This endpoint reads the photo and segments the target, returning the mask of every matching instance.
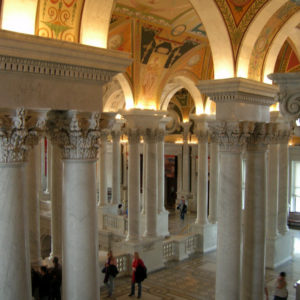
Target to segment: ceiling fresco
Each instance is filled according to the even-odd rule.
[[[38,11],[36,25],[36,35],[51,38],[72,42],[78,42],[82,8],[83,8],[84,0],[39,0]]]
[[[285,41],[284,45],[282,47],[277,59],[275,67],[274,72],[278,73],[295,72],[300,72],[300,61],[289,42]]]
[[[248,74],[248,78],[260,81],[262,78],[263,65],[269,48],[274,38],[286,21],[298,11],[300,10],[300,6],[298,6],[294,3],[289,1],[280,8],[270,19],[262,30],[253,48],[250,60]]]
[[[249,25],[258,12],[269,0],[215,0],[223,16],[225,23],[226,23],[232,46],[233,56],[236,63],[239,49],[244,35]]]
[[[201,79],[203,75],[205,79],[212,78],[213,74],[213,66],[207,36],[201,21],[189,3],[177,0],[157,1],[147,1],[119,0],[113,13],[111,21],[108,43],[110,49],[122,50],[132,53],[134,60],[132,67],[127,70],[129,76],[134,90],[134,98],[149,102],[156,102],[160,97],[160,93],[170,76],[178,70],[185,70],[191,73],[191,77]],[[169,19],[161,17],[166,14],[166,10],[171,11]],[[174,6],[174,10],[169,8]]]

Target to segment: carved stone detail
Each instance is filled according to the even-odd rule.
[[[220,151],[227,152],[240,152],[248,137],[252,130],[251,123],[247,122],[215,122],[208,125],[218,141],[220,146]]]
[[[120,140],[121,135],[121,131],[119,130],[112,130],[111,135],[114,142],[119,142]]]
[[[100,119],[98,113],[80,113],[73,111],[69,112],[54,112],[54,116],[48,120],[48,129],[52,142],[58,144],[62,150],[62,155],[63,159],[83,160],[96,159],[99,146],[98,144],[98,140],[100,136],[100,128],[99,123]]]
[[[140,138],[141,134],[140,130],[135,128],[136,129],[132,129],[130,128],[126,130],[126,133],[128,137],[128,143],[131,144],[139,144],[140,142]]]
[[[196,132],[195,133],[198,140],[198,143],[206,143],[208,142],[209,132],[208,130],[196,130]]]
[[[280,110],[283,116],[287,117],[288,119],[292,119],[297,120],[300,116],[300,97],[299,93],[296,93],[288,94],[286,90],[284,88],[278,95],[278,100],[280,104]]]
[[[247,150],[250,151],[266,151],[271,137],[268,131],[268,125],[265,123],[253,123],[249,126],[252,126],[253,130],[252,131],[247,139]]]
[[[149,144],[157,143],[158,139],[158,137],[159,129],[154,129],[146,128],[144,131],[143,135],[146,143]]]
[[[19,108],[14,111],[0,111],[0,162],[3,163],[24,162],[26,159],[26,155],[29,149],[33,146],[37,144],[41,136],[42,131],[44,130],[45,120],[35,116],[34,114],[30,115],[23,108]]]
[[[91,68],[59,63],[30,59],[19,57],[14,57],[10,56],[0,55],[0,70],[7,72],[14,72],[29,73],[61,78],[62,77],[69,79],[81,80],[104,81],[111,81],[116,72]]]

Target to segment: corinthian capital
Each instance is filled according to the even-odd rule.
[[[148,128],[144,130],[144,138],[146,143],[152,143],[152,144],[157,142],[158,140],[158,135],[160,131],[160,129],[156,128],[154,129]]]
[[[239,152],[242,150],[242,146],[245,144],[246,140],[253,129],[250,122],[212,122],[209,126],[213,134],[218,141],[220,146],[220,151],[231,152]]]
[[[267,148],[267,146],[270,141],[270,135],[268,131],[268,125],[265,123],[261,123],[257,122],[259,123],[251,123],[251,125],[250,125],[253,129],[247,139],[247,150],[250,151],[265,151]]]
[[[140,130],[136,128],[134,129],[129,128],[129,129],[126,130],[126,133],[128,137],[128,140],[129,144],[138,144],[140,142],[140,138],[141,134]]]
[[[15,110],[11,110],[3,109],[0,112],[0,163],[18,162],[22,162],[26,160],[26,155],[29,148],[33,145],[37,144],[39,138],[43,129],[44,122],[34,113],[26,112],[23,108],[19,108]]]
[[[99,113],[80,113],[75,111],[65,112],[57,111],[52,113],[51,117],[48,122],[48,131],[53,142],[59,145],[62,150],[63,158],[66,159],[76,159],[80,160],[87,159],[96,159],[98,148],[98,140],[100,136],[99,119]]]

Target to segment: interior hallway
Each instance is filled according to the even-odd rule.
[[[201,300],[211,300],[215,299],[215,283],[216,261],[216,252],[203,255],[198,254],[193,256],[187,260],[182,262],[170,262],[165,269],[149,274],[147,279],[143,283],[142,299],[151,300],[161,299],[166,300],[190,300],[194,299]],[[269,294],[269,300],[273,299],[273,293],[275,281],[279,272],[284,271],[287,273],[287,278],[289,293],[289,300],[295,300],[295,289],[293,285],[296,281],[300,279],[300,230],[291,230],[294,237],[294,257],[293,261],[289,262],[274,270],[266,270],[266,278]],[[169,221],[169,229],[171,234],[183,234],[187,231],[188,225],[195,221],[195,214],[188,214],[183,222],[179,220],[179,216],[176,212],[170,214]],[[131,278],[129,276],[115,279],[115,291],[112,299],[120,300],[125,299],[132,299],[128,295],[130,291],[130,282]],[[107,299],[107,291],[104,286],[101,290],[101,299]],[[228,274],[228,280],[230,280],[230,274]]]

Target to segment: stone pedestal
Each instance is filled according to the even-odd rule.
[[[267,237],[266,242],[266,267],[270,269],[274,269],[292,259],[293,255],[293,238],[291,233],[287,231],[284,235],[278,234],[275,238],[271,238]]]
[[[203,224],[205,225],[197,224],[192,224],[191,228],[191,232],[200,234],[200,240],[199,249],[201,253],[205,253],[216,250],[217,248],[217,224]]]

